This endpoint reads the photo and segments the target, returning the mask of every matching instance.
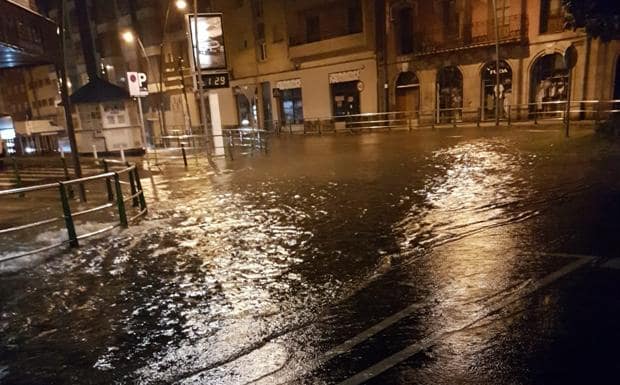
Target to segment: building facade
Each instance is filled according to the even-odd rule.
[[[377,74],[375,50],[375,2],[364,0],[347,0],[343,1],[325,0],[300,1],[282,0],[253,0],[249,1],[213,1],[212,10],[223,13],[224,36],[231,79],[231,88],[218,91],[224,125],[256,124],[269,130],[276,121],[280,124],[301,124],[305,119],[377,112]]]
[[[503,119],[509,114],[525,114],[533,112],[550,113],[562,103],[568,96],[574,101],[597,99],[607,100],[620,96],[614,93],[620,43],[617,39],[607,43],[587,37],[583,31],[564,31],[564,13],[560,0],[497,0],[495,11],[492,0],[393,0],[385,2],[384,15],[385,39],[380,46],[380,77],[385,89],[383,108],[393,111],[410,111],[420,119],[428,119],[439,122],[471,119],[479,114],[484,121],[494,119],[497,110]],[[576,65],[570,71],[565,67],[563,55],[571,45],[576,49]],[[496,17],[499,43],[499,87],[496,80],[497,70],[495,48],[496,37],[495,24]]]

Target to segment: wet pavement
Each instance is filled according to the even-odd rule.
[[[451,130],[314,137],[281,137],[270,142],[270,153],[236,158],[234,162],[219,161],[217,169],[203,167],[159,172],[142,182],[149,195],[149,219],[125,231],[109,234],[77,250],[0,265],[0,384],[362,384],[551,384],[617,383],[620,301],[619,237],[620,145],[579,130],[567,141],[560,132],[545,130]]]

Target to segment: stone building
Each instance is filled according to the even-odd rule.
[[[614,89],[620,49],[620,41],[616,40],[606,43],[587,37],[583,31],[564,31],[564,15],[560,0],[497,0],[496,12],[500,45],[500,86],[496,86],[495,42],[496,40],[492,0],[387,0],[384,9],[384,39],[379,45],[379,77],[385,88],[383,108],[393,111],[399,110],[410,111],[419,118],[438,121],[471,119],[479,114],[486,120],[495,118],[495,103],[499,103],[501,117],[505,118],[508,112],[507,105],[512,105],[512,114],[527,114],[537,110],[544,114],[557,107],[546,102],[566,100],[570,84],[571,100],[608,99],[620,97]],[[569,72],[564,65],[563,55],[571,44],[577,51],[576,66]]]
[[[260,126],[270,128],[272,120],[287,124],[301,123],[304,119],[373,112],[377,112],[377,75],[375,49],[375,2],[366,0],[315,0],[303,1],[281,0],[254,0],[250,1],[213,1],[213,10],[223,13],[224,34],[229,66],[232,77],[230,89],[219,90],[224,125],[249,124],[257,120]]]

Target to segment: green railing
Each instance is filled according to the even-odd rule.
[[[0,229],[0,235],[6,235],[41,227],[63,221],[67,235],[66,239],[52,244],[15,255],[0,258],[0,263],[47,251],[65,245],[79,247],[79,241],[111,230],[117,227],[128,227],[129,223],[139,218],[147,213],[147,206],[138,171],[136,165],[114,160],[102,160],[105,170],[111,170],[98,175],[46,184],[0,191],[0,198],[15,195],[19,196],[42,191],[51,191],[58,189],[58,203],[62,210],[62,215],[49,218],[21,225]],[[78,211],[74,211],[71,206],[71,191],[73,186],[101,180],[105,181],[107,202],[103,204]],[[108,209],[115,207],[118,220],[117,224],[108,225],[98,230],[82,234],[77,233],[75,223],[76,218]],[[135,211],[135,215],[129,217],[128,202]],[[123,186],[129,186],[129,194],[123,192]]]

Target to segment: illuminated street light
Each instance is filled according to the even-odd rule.
[[[184,0],[177,0],[175,3],[176,8],[179,10],[185,10],[187,7],[187,2]]]
[[[122,33],[121,36],[124,41],[128,43],[133,43],[135,39],[133,32],[128,30]]]

